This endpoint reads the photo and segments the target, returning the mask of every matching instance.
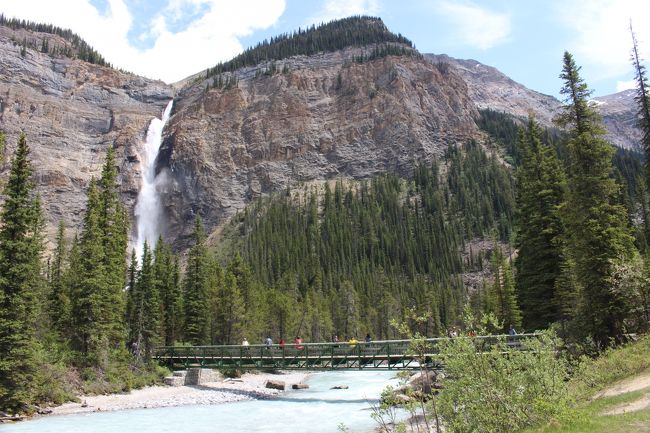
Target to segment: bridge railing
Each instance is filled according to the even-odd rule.
[[[310,343],[274,345],[256,344],[247,346],[237,345],[193,346],[163,346],[155,349],[153,358],[171,366],[207,366],[219,368],[323,368],[327,369],[344,368],[400,368],[414,367],[420,360],[410,351],[411,340],[404,339],[354,343],[344,342]],[[515,336],[497,335],[471,337],[475,342],[478,350],[487,350],[498,342],[503,342],[514,349],[526,349],[525,339],[535,338],[540,334],[520,334]],[[440,353],[440,343],[450,338],[428,338],[426,351],[423,355],[426,362],[431,362]]]

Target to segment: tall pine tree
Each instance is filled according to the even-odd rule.
[[[184,333],[186,340],[196,345],[207,344],[209,341],[209,326],[210,322],[208,298],[209,284],[209,269],[207,248],[205,242],[205,234],[201,220],[197,215],[195,222],[195,228],[194,235],[195,245],[190,249],[186,271],[184,285],[184,297],[183,301],[185,324]]]
[[[633,44],[631,58],[635,73],[636,89],[636,93],[635,100],[638,105],[638,115],[639,125],[642,131],[642,140],[645,156],[646,178],[646,185],[650,185],[650,85],[647,78],[645,66],[641,62],[642,60],[640,56],[637,39],[630,23],[630,30]]]
[[[563,113],[558,119],[561,125],[568,127],[570,136],[567,146],[569,156],[568,167],[568,192],[566,212],[567,250],[575,266],[576,278],[581,288],[579,317],[585,330],[598,345],[606,346],[611,338],[620,339],[624,331],[624,322],[628,309],[625,298],[612,291],[612,278],[618,264],[627,259],[633,254],[633,240],[628,230],[625,208],[616,202],[619,188],[612,176],[612,166],[613,146],[603,139],[604,132],[599,116],[589,104],[588,98],[591,93],[582,78],[571,54],[565,51],[563,71],[560,76],[565,83],[561,93],[567,97]]]
[[[1,215],[0,243],[0,410],[15,413],[28,411],[28,405],[34,396],[34,380],[38,368],[35,356],[38,346],[35,330],[38,313],[39,298],[42,294],[41,256],[43,251],[41,232],[42,220],[39,200],[34,195],[34,185],[32,181],[32,167],[28,157],[30,152],[25,136],[21,135],[19,139],[17,149],[11,164],[9,179],[3,193],[5,200]]]
[[[562,258],[562,238],[564,231],[559,211],[564,199],[566,191],[565,175],[553,149],[541,142],[539,127],[531,116],[526,130],[520,130],[519,139],[519,154],[522,160],[516,172],[517,188],[517,207],[516,222],[518,254],[515,263],[517,292],[523,315],[523,323],[525,328],[530,330],[543,329],[560,318],[558,306],[555,300],[555,284],[561,272]]]
[[[72,294],[73,303],[72,305],[74,332],[73,347],[82,355],[80,360],[83,364],[107,368],[109,360],[109,324],[110,310],[106,304],[110,297],[109,281],[106,270],[106,262],[103,243],[104,239],[101,223],[101,200],[96,181],[93,177],[88,190],[88,198],[87,205],[80,242],[79,272],[76,276],[75,293]]]
[[[107,152],[101,178],[99,182],[100,192],[100,215],[99,222],[102,238],[104,265],[107,281],[106,296],[105,300],[108,340],[111,349],[123,349],[126,336],[126,332],[124,320],[125,305],[126,301],[124,291],[127,269],[128,220],[126,211],[118,196],[117,171],[113,149],[109,148]]]
[[[181,338],[182,318],[182,294],[179,280],[180,274],[178,259],[172,254],[171,247],[159,237],[154,253],[154,276],[160,298],[161,306],[161,327],[164,343],[166,345],[172,345]]]
[[[70,299],[69,286],[66,281],[67,245],[65,237],[65,226],[62,219],[58,226],[55,247],[50,265],[49,282],[49,314],[53,329],[60,340],[68,340],[70,329]]]
[[[642,145],[644,150],[645,160],[645,186],[650,185],[650,85],[647,78],[645,66],[641,62],[638,44],[635,34],[630,23],[630,31],[632,39],[632,47],[631,58],[635,73],[636,89],[636,93],[635,100],[638,105],[638,120],[642,133]],[[641,198],[644,210],[643,214],[645,225],[645,234],[646,242],[650,240],[650,222],[647,221],[648,215],[646,208],[647,198],[643,194]]]

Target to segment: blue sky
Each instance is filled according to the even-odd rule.
[[[630,39],[628,27],[631,17],[645,58],[650,58],[650,0],[301,0],[4,0],[0,0],[0,11],[6,15],[67,27],[78,33],[102,53],[114,65],[147,76],[173,82],[234,56],[243,49],[276,34],[354,14],[367,14],[381,17],[389,28],[410,38],[420,51],[474,59],[499,69],[515,80],[535,90],[557,96],[562,83],[558,78],[564,49],[571,51],[582,68],[582,74],[596,95],[610,94],[628,87],[633,76],[629,61]]]

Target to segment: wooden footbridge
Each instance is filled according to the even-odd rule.
[[[439,354],[440,343],[448,338],[425,339],[427,349],[423,356],[416,356],[410,349],[411,340],[389,340],[372,342],[344,343],[311,343],[276,345],[252,345],[248,346],[234,345],[206,346],[166,346],[155,349],[153,359],[173,369],[184,369],[190,367],[199,367],[219,369],[260,369],[357,370],[371,369],[378,370],[395,370],[419,368],[421,361],[435,368],[442,366]],[[488,350],[493,345],[500,341],[515,349],[526,350],[526,340],[537,338],[540,334],[522,334],[514,336],[501,335],[473,337],[478,350]]]

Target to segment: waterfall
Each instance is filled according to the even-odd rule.
[[[140,156],[141,162],[142,184],[138,196],[135,209],[135,218],[137,222],[137,231],[135,245],[136,253],[139,261],[142,255],[145,241],[153,247],[160,233],[159,224],[162,211],[156,173],[156,161],[162,141],[162,133],[165,125],[169,118],[173,103],[172,99],[166,107],[162,115],[162,119],[154,118],[149,126],[143,151]]]

